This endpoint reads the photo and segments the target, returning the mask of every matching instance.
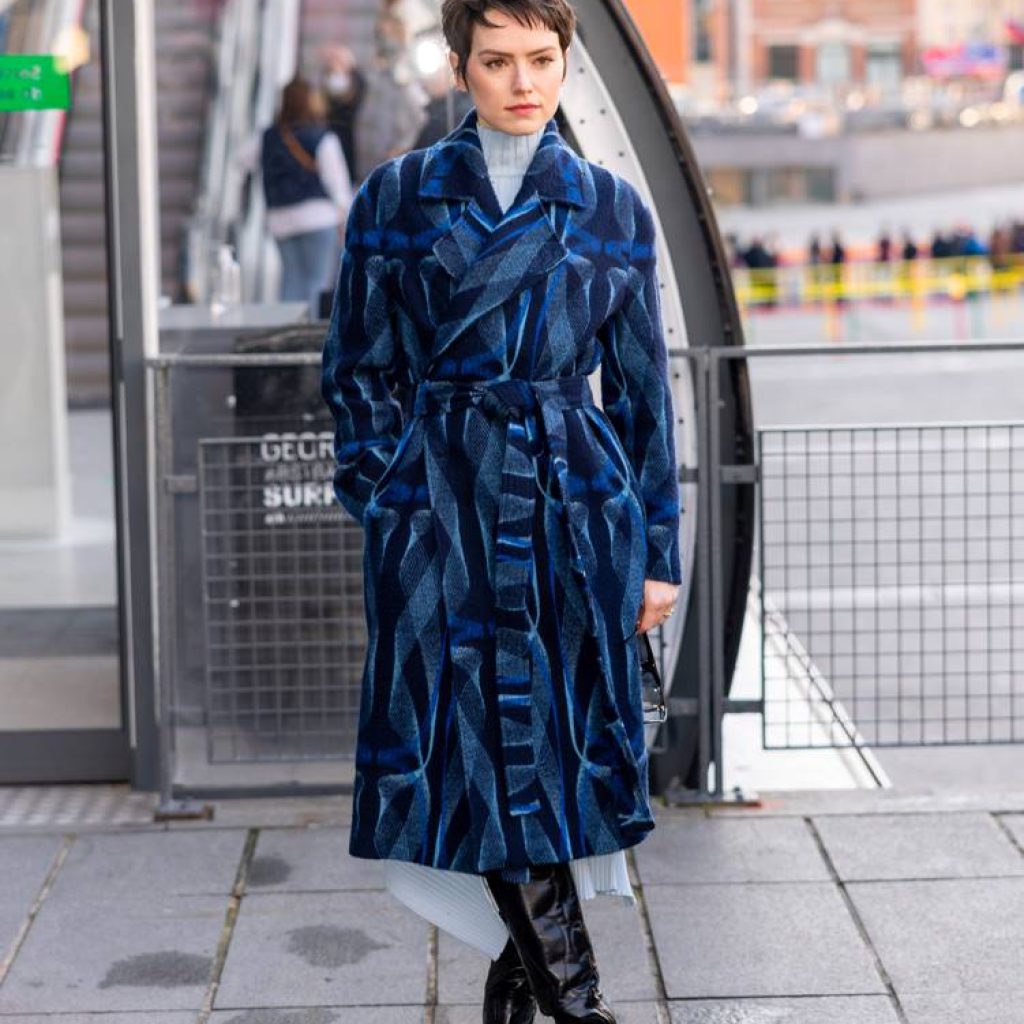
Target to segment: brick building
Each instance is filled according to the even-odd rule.
[[[804,85],[874,87],[877,92],[895,91],[905,75],[916,73],[919,29],[918,0],[625,0],[670,85],[688,85],[698,93],[719,100],[754,90],[771,80],[785,80]]]

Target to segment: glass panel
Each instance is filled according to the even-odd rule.
[[[794,45],[773,45],[768,48],[768,77],[776,79],[786,79],[794,81],[798,80],[798,47]]]
[[[836,85],[848,82],[850,75],[850,57],[849,48],[845,43],[834,41],[820,43],[817,52],[817,75],[819,83],[826,85]]]
[[[91,2],[61,25],[50,26],[45,3],[18,2],[6,7],[0,20],[0,46],[8,101],[19,89],[15,58],[58,55],[56,79],[47,83],[47,69],[28,73],[37,88],[23,91],[13,105],[42,107],[0,114],[0,182],[6,212],[0,230],[0,344],[6,351],[4,365],[19,369],[0,378],[0,478],[4,491],[0,515],[0,732],[44,735],[53,730],[119,730],[122,725],[108,332],[100,53],[97,5]],[[0,782],[24,782],[12,751],[24,745],[0,743]],[[55,772],[79,779],[88,777],[88,764],[74,764],[55,741],[52,761]],[[60,91],[70,94],[70,110],[58,108]]]
[[[868,86],[876,86],[890,93],[897,93],[901,87],[903,73],[901,48],[898,42],[888,44],[873,44],[868,48],[866,63],[866,82]]]

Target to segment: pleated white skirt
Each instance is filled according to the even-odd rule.
[[[396,860],[385,860],[383,864],[387,889],[397,899],[418,914],[456,938],[481,951],[492,960],[497,959],[509,938],[509,933],[498,912],[492,896],[482,876],[438,869]],[[588,900],[600,895],[618,896],[633,905],[635,897],[630,883],[624,850],[610,854],[594,856],[569,862],[580,900]]]

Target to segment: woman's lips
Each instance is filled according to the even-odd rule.
[[[538,109],[540,105],[522,105],[518,106],[514,106],[507,109],[516,112],[529,112]]]

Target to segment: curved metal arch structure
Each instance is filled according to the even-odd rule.
[[[579,15],[577,37],[571,46],[559,117],[562,134],[584,158],[608,167],[634,184],[654,211],[658,232],[663,316],[672,374],[673,399],[677,415],[675,438],[678,458],[685,469],[698,469],[695,394],[691,361],[671,352],[690,346],[742,346],[741,320],[732,289],[728,263],[706,187],[681,122],[658,71],[621,0],[573,0]],[[752,563],[755,505],[752,484],[727,488],[722,495],[722,565],[726,679],[732,679],[745,613]],[[696,697],[699,677],[699,593],[695,567],[697,485],[689,472],[682,485],[684,586],[678,613],[664,629],[666,686],[674,696]],[[753,415],[746,367],[732,361],[724,367],[719,412],[724,462],[753,463]],[[675,778],[688,788],[696,788],[697,721],[669,719],[667,751],[652,758],[651,788],[659,793]]]

